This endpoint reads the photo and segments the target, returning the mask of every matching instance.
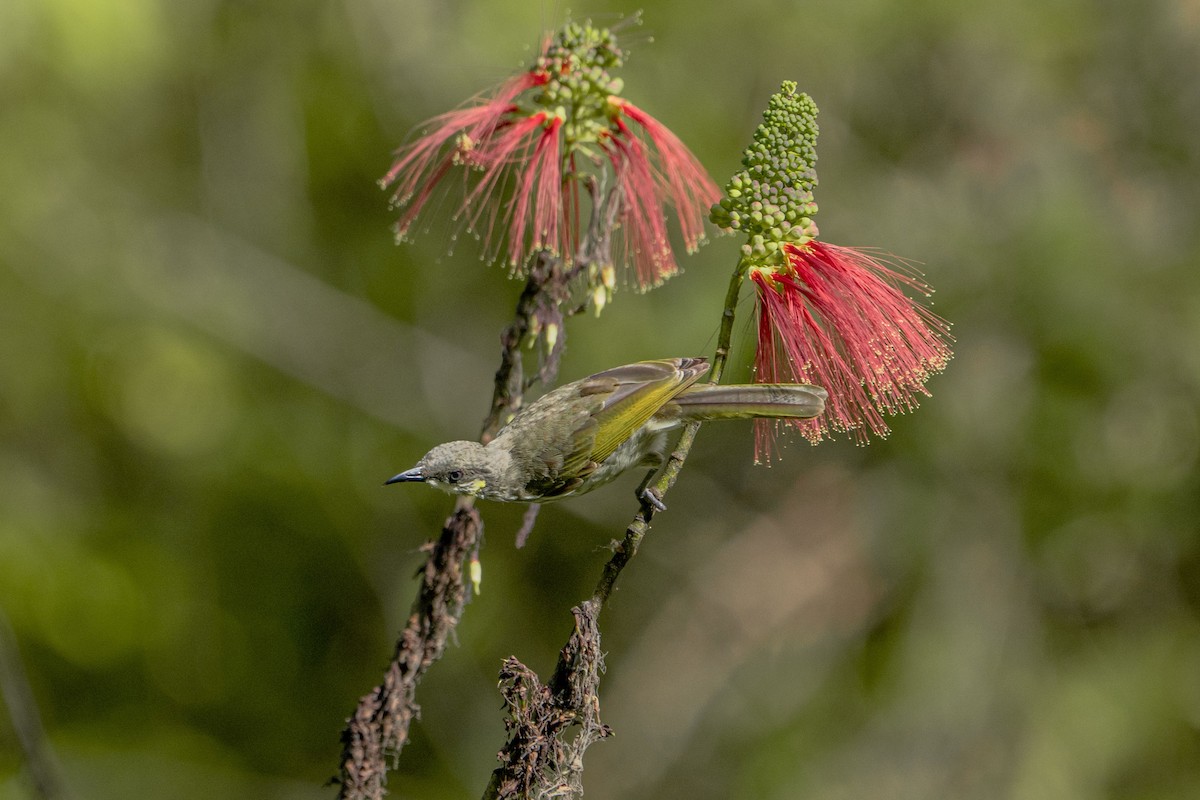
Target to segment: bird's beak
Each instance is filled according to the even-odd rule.
[[[420,467],[414,467],[414,468],[398,474],[385,481],[385,485],[403,482],[424,482],[425,478]]]

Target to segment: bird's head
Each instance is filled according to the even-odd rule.
[[[503,465],[499,461],[503,455],[486,448],[478,442],[464,441],[455,441],[439,445],[427,453],[414,468],[398,474],[387,480],[386,484],[405,482],[423,482],[447,492],[478,497],[487,497],[496,491]]]

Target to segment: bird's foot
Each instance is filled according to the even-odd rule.
[[[639,498],[642,503],[660,512],[667,511],[667,506],[663,503],[660,492],[655,488],[647,486],[641,489],[638,493]]]

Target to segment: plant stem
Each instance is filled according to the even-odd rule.
[[[719,383],[728,357],[737,305],[744,280],[749,267],[749,262],[743,257],[736,266],[730,281],[725,300],[718,340],[709,376],[709,383]]]
[[[592,598],[602,606],[609,596],[621,571],[634,556],[649,527],[655,511],[654,506],[645,502],[627,529],[624,538],[616,547],[613,555],[605,566]],[[727,290],[718,339],[709,374],[709,383],[719,383],[728,359],[738,300],[749,264],[743,257],[735,267]],[[672,488],[692,446],[701,423],[693,421],[686,426],[653,488],[660,499]]]

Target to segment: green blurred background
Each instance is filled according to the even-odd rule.
[[[918,413],[894,420],[892,438],[868,446],[793,443],[773,468],[753,467],[749,424],[706,428],[669,503],[602,620],[608,659],[601,714],[617,735],[588,752],[585,786],[597,798],[1200,798],[1200,6],[1196,0],[792,3],[749,0],[741,4],[656,3],[627,35],[626,95],[674,129],[722,184],[735,167],[771,91],[792,78],[822,106],[817,220],[827,242],[880,248],[920,262],[957,337],[957,356]],[[515,72],[565,11],[544,2],[5,0],[0,11],[0,597],[63,775],[79,798],[331,798],[343,720],[379,677],[413,597],[418,545],[436,530],[451,504],[432,490],[379,485],[438,441],[475,435],[487,407],[499,336],[520,286],[479,263],[471,240],[447,257],[444,227],[396,248],[378,178],[412,127]],[[590,592],[610,541],[633,515],[629,483],[545,511],[526,549],[511,546],[522,509],[488,505],[483,589],[419,693],[424,712],[390,785],[398,797],[478,797],[504,738],[495,675],[509,653],[547,674],[570,627],[569,607]],[[685,263],[686,273],[648,296],[622,291],[601,319],[572,322],[564,380],[633,359],[709,353],[737,242],[719,238]],[[0,720],[0,799],[32,797],[11,725]],[[743,302],[734,375],[748,375],[752,304]],[[571,11],[610,23],[638,7],[597,0]]]

